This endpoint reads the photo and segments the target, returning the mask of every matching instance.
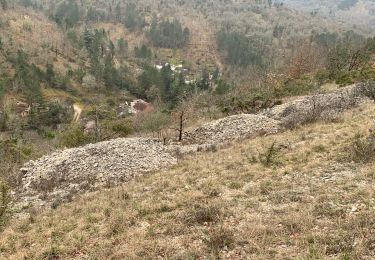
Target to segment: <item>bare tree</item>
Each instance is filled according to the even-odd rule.
[[[173,121],[177,123],[177,128],[173,128],[178,132],[178,140],[180,143],[183,139],[183,136],[187,122],[192,116],[193,114],[194,100],[192,99],[185,99],[181,101],[180,102],[177,107],[173,110],[172,115]]]

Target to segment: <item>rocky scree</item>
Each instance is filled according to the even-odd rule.
[[[279,121],[281,126],[287,128],[292,128],[302,124],[319,120],[325,120],[329,121],[336,120],[343,111],[354,107],[367,99],[363,92],[364,90],[362,85],[353,85],[347,87],[341,88],[332,93],[324,94],[319,94],[303,97],[299,99],[265,110],[261,114]]]
[[[254,137],[256,136],[274,134],[280,131],[279,122],[271,118],[262,115],[246,114],[241,114],[227,117],[213,122],[208,123],[189,132],[185,133],[184,142],[188,144],[210,144],[215,143],[220,144],[246,138]]]
[[[265,110],[258,114],[245,114],[230,116],[204,125],[186,133],[184,139],[186,144],[221,144],[234,141],[235,140],[264,135],[274,134],[281,131],[295,127],[302,124],[319,120],[324,120],[331,121],[337,119],[342,111],[355,107],[366,99],[362,85],[352,85],[327,94],[319,94],[308,96]]]
[[[177,164],[177,159],[174,150],[153,139],[133,138],[119,139],[88,145],[83,147],[64,150],[55,152],[36,161],[29,161],[21,170],[23,176],[21,189],[15,193],[21,199],[18,208],[33,206],[55,205],[65,201],[69,201],[75,194],[93,190],[103,187],[109,187],[128,180],[139,174],[168,167]]]

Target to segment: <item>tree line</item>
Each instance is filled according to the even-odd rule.
[[[148,37],[154,46],[164,48],[180,48],[184,47],[188,43],[190,36],[190,32],[187,27],[183,28],[180,22],[175,19],[171,21],[167,20],[164,20],[158,23],[156,17],[154,17]]]
[[[226,58],[229,63],[233,65],[245,67],[251,65],[257,66],[261,66],[263,62],[262,51],[259,45],[259,37],[248,37],[241,33],[237,32],[233,32],[222,29],[217,34],[217,41],[219,49],[226,54]]]

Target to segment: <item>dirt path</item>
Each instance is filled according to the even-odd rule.
[[[75,123],[79,121],[81,116],[82,111],[82,107],[78,104],[73,104],[74,113],[74,117],[73,118],[72,123]]]

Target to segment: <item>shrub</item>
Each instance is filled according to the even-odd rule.
[[[212,252],[216,254],[221,250],[225,248],[231,248],[235,241],[234,238],[234,232],[222,226],[221,226],[209,230],[207,235],[204,240],[204,241],[208,247],[212,250]]]
[[[308,77],[301,77],[303,78],[294,79],[290,79],[285,82],[282,91],[281,95],[292,96],[305,95],[318,88],[318,84]]]
[[[270,167],[268,166],[276,165],[280,164],[280,157],[279,159],[280,152],[280,148],[276,146],[276,142],[273,142],[270,147],[267,148],[263,153],[259,153],[258,160],[259,158],[259,162],[265,166]]]
[[[26,144],[15,138],[11,139],[0,141],[0,176],[6,183],[12,187],[14,187],[18,185],[20,181],[21,175],[17,174],[19,169],[23,163],[30,159],[33,152],[32,146]]]
[[[170,125],[171,125],[171,119],[169,115],[165,113],[159,112],[156,112],[152,113],[141,113],[136,115],[133,122],[133,125],[136,131],[146,132],[148,133],[152,133],[153,137],[156,137],[161,139],[165,139],[167,138],[169,134],[168,130]]]
[[[0,230],[5,225],[6,221],[6,216],[8,212],[8,207],[10,202],[9,189],[7,185],[5,185],[0,179]]]
[[[253,113],[265,108],[271,107],[280,102],[276,98],[276,94],[275,89],[268,89],[264,87],[256,87],[242,88],[235,89],[227,95],[222,95],[218,101],[218,105],[222,112],[226,114],[247,113]]]
[[[81,146],[90,143],[94,139],[90,136],[85,134],[81,128],[77,126],[73,126],[73,127],[69,129],[62,133],[59,139],[59,144],[61,147],[65,147],[69,148]]]
[[[120,120],[122,121],[117,121],[113,123],[112,122],[111,129],[113,132],[121,137],[125,137],[129,135],[133,132],[132,122],[129,120]]]
[[[217,205],[211,205],[213,204],[208,205],[203,205],[205,206],[199,205],[195,205],[185,216],[185,222],[191,225],[197,224],[201,224],[215,222],[219,221],[220,217],[221,217],[222,213],[220,209]]]
[[[0,111],[0,131],[2,131],[6,130],[7,127],[8,115],[5,111],[3,112]]]
[[[36,129],[40,129],[41,126],[49,126],[55,128],[60,124],[69,122],[70,117],[68,109],[64,107],[58,103],[50,103],[46,104],[46,106],[48,108],[46,112],[38,111],[38,109],[34,109],[31,111],[31,115],[29,119],[29,126],[32,128]]]
[[[364,137],[363,135],[357,134],[354,139],[350,147],[350,157],[353,161],[358,162],[366,163],[372,160],[375,156],[375,133],[371,133],[369,137]]]

